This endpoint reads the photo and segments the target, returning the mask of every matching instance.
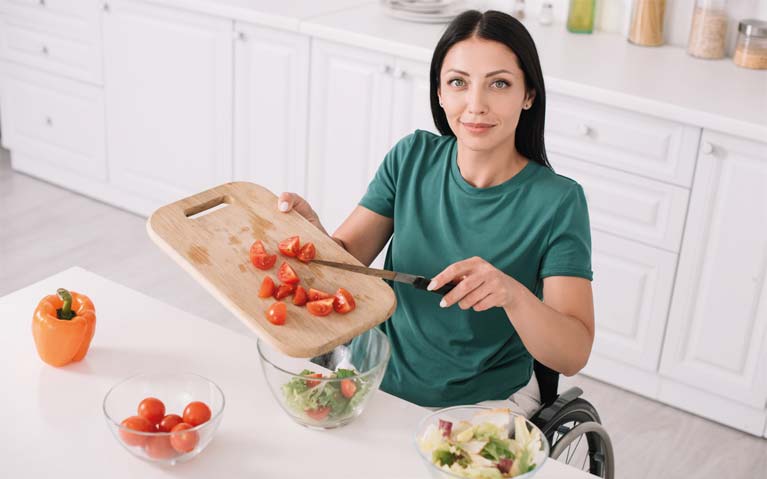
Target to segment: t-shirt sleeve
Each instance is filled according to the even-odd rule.
[[[369,184],[366,192],[358,204],[374,212],[393,219],[397,186],[397,182],[402,163],[408,153],[412,147],[414,133],[401,140],[388,152],[373,178]]]
[[[590,224],[586,199],[582,187],[575,183],[563,198],[554,217],[549,236],[548,245],[541,262],[540,274],[541,278],[553,276],[575,276],[593,280],[591,265],[591,243]]]

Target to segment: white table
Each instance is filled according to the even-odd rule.
[[[328,431],[309,430],[292,422],[273,399],[263,377],[253,337],[241,335],[167,305],[80,268],[71,268],[0,299],[0,381],[0,423],[5,427],[0,436],[0,477],[160,478],[165,477],[235,478],[240,477],[263,478],[406,478],[427,477],[427,473],[416,452],[412,436],[415,425],[429,411],[379,391],[359,419],[344,428]],[[101,407],[104,395],[113,384],[130,375],[157,369],[195,372],[216,381],[225,393],[227,404],[219,430],[208,448],[192,461],[172,467],[160,467],[133,457],[118,444],[106,426]],[[97,330],[86,359],[63,368],[52,368],[38,359],[31,333],[31,315],[39,300],[60,286],[87,294],[96,304]],[[537,477],[544,479],[582,479],[594,477],[554,461],[548,461]]]

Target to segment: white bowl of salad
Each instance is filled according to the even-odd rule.
[[[507,478],[528,479],[540,469],[550,454],[548,440],[535,425],[522,416],[516,415],[506,408],[491,408],[479,406],[457,406],[436,411],[421,421],[416,432],[416,447],[433,478],[503,479]]]
[[[361,414],[369,400],[380,385],[390,357],[390,347],[388,339],[379,329],[373,328],[355,338],[348,344],[339,346],[327,354],[309,359],[294,358],[286,356],[259,339],[257,345],[263,371],[273,395],[281,407],[297,424],[316,429],[332,429],[349,423]]]

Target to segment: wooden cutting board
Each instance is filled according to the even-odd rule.
[[[296,212],[283,213],[277,210],[277,197],[263,186],[245,182],[235,182],[222,185],[162,207],[153,213],[147,223],[148,233],[154,242],[198,281],[217,299],[262,339],[289,356],[309,358],[324,353],[381,323],[391,316],[396,306],[394,291],[381,279],[314,264],[306,264],[296,259],[282,256],[276,247],[280,241],[294,235],[300,236],[301,244],[313,241],[317,252],[316,258],[361,265],[359,261]],[[357,307],[351,312],[343,315],[334,312],[324,317],[312,316],[305,308],[292,305],[292,296],[284,299],[288,310],[286,324],[279,326],[271,324],[265,317],[265,312],[275,300],[271,298],[262,299],[257,296],[263,278],[268,275],[278,284],[277,270],[284,261],[291,265],[301,280],[300,284],[307,290],[311,287],[332,294],[341,286],[354,295]],[[255,268],[249,258],[250,245],[257,239],[261,240],[270,254],[277,254],[278,258],[274,267],[266,272]]]

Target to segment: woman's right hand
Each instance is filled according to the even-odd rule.
[[[282,192],[279,196],[277,204],[277,209],[281,212],[286,213],[292,210],[294,210],[311,223],[326,234],[327,233],[320,221],[318,216],[309,203],[296,193],[288,192]]]

